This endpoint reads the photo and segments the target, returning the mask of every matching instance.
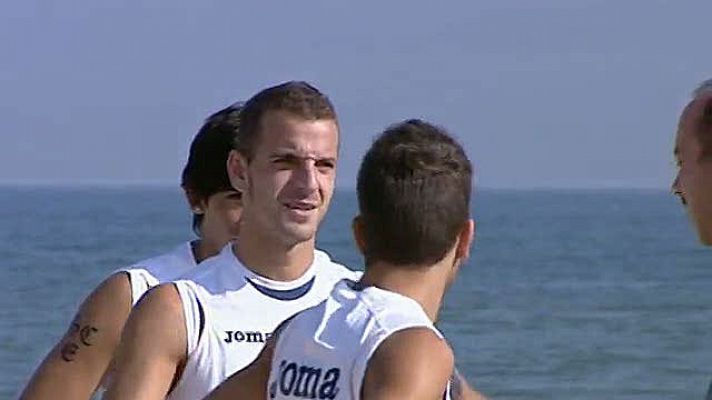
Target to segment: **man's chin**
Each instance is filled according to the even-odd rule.
[[[712,233],[703,234],[701,231],[699,235],[700,242],[704,245],[708,246],[712,246]]]
[[[707,246],[712,246],[712,210],[702,209],[694,206],[698,204],[695,203],[687,208],[688,215],[697,233],[700,242]]]
[[[290,225],[284,227],[283,233],[283,237],[285,237],[286,241],[295,246],[300,244],[306,242],[310,241],[314,239],[316,234],[316,230],[310,226],[302,226],[290,224]]]
[[[696,225],[699,241],[704,245],[708,246],[712,246],[712,226],[706,226],[698,221]]]

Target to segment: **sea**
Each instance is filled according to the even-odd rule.
[[[476,220],[476,238],[472,254],[446,298],[439,325],[455,350],[457,367],[475,387],[492,399],[703,399],[712,378],[712,249],[700,246],[678,200],[662,190],[507,190],[483,189],[476,192],[471,206]],[[192,236],[188,209],[179,189],[159,186],[61,187],[1,186],[0,195],[0,399],[15,399],[39,362],[65,331],[79,302],[111,271],[137,260],[167,251]],[[350,223],[357,210],[355,191],[338,191],[318,237],[318,245],[344,264],[361,269],[361,259],[351,238]]]

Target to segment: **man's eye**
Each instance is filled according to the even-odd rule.
[[[319,168],[322,169],[332,169],[335,167],[335,163],[328,161],[324,161],[323,162],[319,162],[315,165]]]
[[[277,166],[286,167],[291,166],[295,164],[295,160],[288,158],[278,158],[273,160],[273,164],[276,164]]]

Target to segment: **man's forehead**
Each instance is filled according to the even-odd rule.
[[[286,115],[276,115],[273,119],[262,126],[260,147],[272,154],[278,153],[306,157],[318,156],[323,157],[334,157],[338,149],[338,127],[334,120],[324,119],[312,120]]]
[[[310,118],[301,116],[293,112],[281,110],[269,110],[263,114],[260,120],[261,126],[263,129],[266,127],[278,125],[295,125],[322,122],[327,122],[337,126],[336,120],[329,118]]]
[[[281,147],[276,147],[269,150],[269,157],[276,157],[278,156],[305,159],[337,159],[338,153],[334,147],[326,148],[320,148],[317,146],[313,147],[309,146],[279,146]]]
[[[712,100],[712,93],[705,92],[692,100],[687,104],[680,116],[678,123],[678,129],[676,137],[676,152],[679,152],[680,143],[686,141],[688,137],[701,121],[706,107]]]
[[[682,126],[699,122],[704,114],[706,109],[712,101],[712,92],[706,91],[701,93],[688,103],[683,112],[680,119],[680,125]]]
[[[678,157],[682,150],[686,147],[690,134],[690,129],[682,129],[682,125],[678,130],[677,134],[676,134],[673,152],[673,154]]]

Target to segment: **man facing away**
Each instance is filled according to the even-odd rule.
[[[240,131],[227,162],[227,170],[232,186],[242,194],[241,234],[237,240],[176,282],[161,285],[147,293],[132,312],[125,327],[118,353],[115,377],[106,394],[105,399],[194,399],[203,397],[231,374],[251,364],[279,323],[298,312],[322,302],[338,280],[355,277],[355,273],[332,261],[327,254],[315,249],[315,234],[332,198],[338,154],[339,131],[335,111],[329,99],[315,88],[303,82],[289,82],[260,91],[245,103],[240,113]]]
[[[672,187],[673,192],[679,196],[689,215],[697,231],[699,239],[704,245],[712,246],[712,80],[708,80],[699,86],[693,94],[693,98],[683,111],[679,123],[674,152],[678,167],[678,172]],[[712,383],[706,396],[706,400],[712,400]]]
[[[460,393],[450,387],[454,368],[453,351],[434,325],[446,290],[454,279],[460,266],[468,257],[474,234],[474,223],[469,214],[472,174],[471,164],[461,146],[441,129],[420,120],[409,120],[390,127],[374,142],[361,163],[357,184],[360,214],[353,220],[353,231],[356,242],[365,259],[365,273],[359,281],[344,280],[339,283],[324,302],[285,321],[278,329],[258,358],[250,367],[234,375],[214,391],[208,399],[407,399],[482,398],[474,392]]]

